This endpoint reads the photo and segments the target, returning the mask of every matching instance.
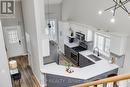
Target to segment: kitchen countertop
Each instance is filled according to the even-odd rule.
[[[118,68],[120,67],[114,64],[111,64],[106,60],[102,58],[103,59],[97,62],[94,62],[96,63],[82,68],[72,67],[70,68],[74,70],[74,72],[72,73],[68,73],[64,70],[66,70],[66,67],[62,65],[58,65],[55,63],[51,63],[43,66],[41,70],[42,73],[46,74],[50,74],[62,76],[73,78],[81,79],[86,80],[91,78],[102,74]],[[82,51],[84,52],[80,52],[80,54],[86,57],[88,57],[86,56],[93,53],[90,51]]]
[[[107,62],[109,61],[99,56],[98,58],[102,59],[100,60],[102,61],[95,61],[87,56],[92,54],[95,55],[96,57],[96,54],[93,54],[94,53],[88,50],[86,50],[84,51],[79,52],[79,54],[85,57],[95,63],[103,61],[107,61]]]
[[[67,39],[66,41],[65,39],[64,44],[71,48],[78,46],[79,46],[79,43],[77,42],[69,43]]]

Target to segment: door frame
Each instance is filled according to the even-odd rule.
[[[23,47],[23,52],[21,52],[21,55],[11,56],[7,55],[8,57],[9,58],[14,57],[27,55],[26,49],[26,45],[25,47],[23,43],[25,43],[23,39],[21,28],[21,27],[17,25],[15,26],[7,26],[3,27],[3,32],[4,36],[5,46],[7,54],[8,54],[7,49],[6,43],[7,43],[6,39],[8,38],[7,35],[7,31],[10,29],[15,28],[20,29],[18,31],[18,35],[20,33],[21,36],[20,39],[22,41]],[[18,36],[19,38],[19,35]]]

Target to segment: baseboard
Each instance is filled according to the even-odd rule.
[[[33,73],[36,78],[37,81],[40,87],[47,87],[47,84],[42,85],[41,83],[40,85],[40,82],[35,74]]]
[[[29,54],[26,53],[18,56],[11,57],[8,57],[8,59],[12,58],[17,57],[27,56]]]
[[[42,87],[42,85],[41,85],[39,80],[35,74],[36,73],[33,73],[40,87]]]

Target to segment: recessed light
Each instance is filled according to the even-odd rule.
[[[114,13],[114,10],[111,10],[111,13]]]
[[[130,19],[130,14],[129,12],[128,18]]]
[[[115,18],[113,18],[111,19],[110,20],[111,23],[115,23]]]
[[[101,11],[98,11],[98,13],[99,15],[103,14],[103,11],[99,10]]]

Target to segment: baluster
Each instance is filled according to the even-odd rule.
[[[96,87],[104,87],[103,84],[101,84]]]
[[[128,87],[129,86],[128,83],[129,83],[128,80],[124,80],[124,81],[117,82],[120,84],[118,84],[119,86],[117,87]]]
[[[94,86],[88,86],[91,87],[96,87]]]
[[[111,82],[113,83],[108,83],[106,87],[117,87],[117,82]],[[113,77],[118,75],[116,74],[111,74],[106,77]]]
[[[111,83],[107,83],[106,87],[114,87],[114,83],[113,82]]]
[[[117,84],[117,82],[114,82],[113,85],[113,87],[119,87]]]

